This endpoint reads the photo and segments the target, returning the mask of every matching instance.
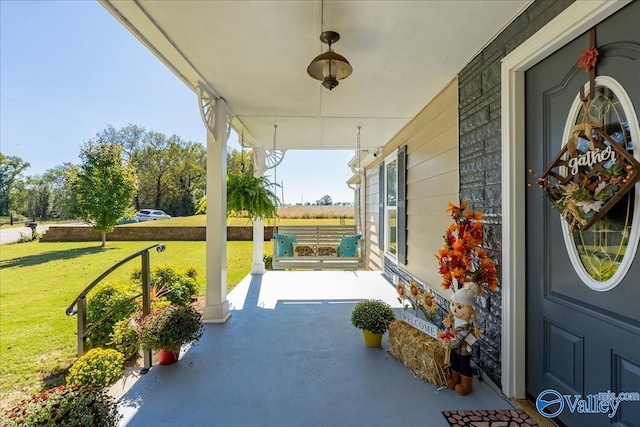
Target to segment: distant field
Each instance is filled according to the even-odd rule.
[[[342,220],[347,225],[354,225],[354,208],[350,206],[291,206],[293,207],[281,208],[277,211],[279,216],[276,220],[265,221],[265,225],[340,225]],[[138,223],[123,225],[126,226],[204,226],[206,222],[206,215],[193,215],[195,216],[173,218],[169,220],[149,221]],[[246,226],[251,225],[251,221],[247,218],[232,217],[227,219],[227,224],[231,226]]]
[[[284,208],[280,208],[278,211],[278,215],[280,219],[292,219],[296,218],[300,219],[321,218],[349,218],[353,219],[355,210],[353,206],[307,206],[297,205]]]

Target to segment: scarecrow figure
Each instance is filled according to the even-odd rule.
[[[477,295],[478,285],[473,282],[467,282],[464,286],[456,291],[453,295],[450,302],[450,312],[447,318],[443,320],[444,326],[448,328],[446,332],[449,338],[450,362],[450,375],[447,386],[461,396],[471,393],[472,389],[472,372],[470,364],[472,346],[476,340],[482,337],[482,332],[476,328],[476,314],[472,304],[474,296]]]

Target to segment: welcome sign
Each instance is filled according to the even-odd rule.
[[[438,338],[438,329],[436,325],[432,323],[425,320],[419,318],[403,310],[401,314],[401,320],[405,322],[424,333],[436,339]]]

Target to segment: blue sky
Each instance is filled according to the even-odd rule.
[[[78,163],[79,146],[109,124],[117,128],[132,124],[169,135],[175,134],[188,141],[206,142],[206,131],[200,118],[196,96],[96,1],[14,1],[0,0],[0,150],[4,155],[17,156],[30,163],[26,175],[35,175],[64,162]],[[289,151],[277,171],[277,182],[283,181],[284,203],[314,201],[328,193],[334,201],[353,202],[353,191],[347,187],[346,181],[352,175],[347,163],[353,155],[354,151]],[[229,148],[240,148],[233,135],[229,142]]]

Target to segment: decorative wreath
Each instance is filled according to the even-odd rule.
[[[606,214],[640,179],[640,163],[626,150],[600,129],[598,122],[584,122],[573,127],[570,138],[540,178],[538,183],[552,202],[554,209],[559,211],[572,230],[581,230],[588,229]]]

